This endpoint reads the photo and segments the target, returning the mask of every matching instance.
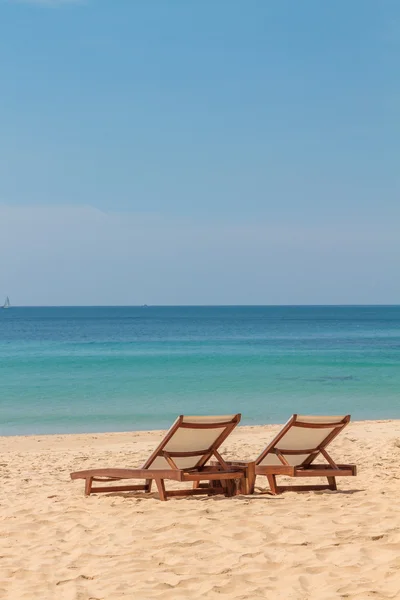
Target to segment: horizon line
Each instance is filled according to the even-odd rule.
[[[400,304],[384,303],[371,304],[369,303],[346,303],[324,304],[310,304],[306,303],[296,304],[291,304],[286,304],[112,304],[84,304],[78,305],[74,304],[36,305],[11,305],[11,308],[183,308],[188,307],[199,308],[203,308],[248,307],[272,307],[276,308],[283,307],[371,307],[400,307]]]

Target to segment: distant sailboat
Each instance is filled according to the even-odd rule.
[[[10,308],[10,301],[8,296],[7,295],[4,305],[1,307],[4,309],[6,309]]]

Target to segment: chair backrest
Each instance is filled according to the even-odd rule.
[[[329,462],[332,461],[325,451],[326,446],[331,442],[350,421],[350,415],[342,416],[304,416],[295,414],[288,421],[279,433],[265,449],[256,460],[256,465],[272,466],[276,465],[303,466],[311,464],[321,452]]]
[[[160,444],[144,464],[142,468],[163,469],[192,469],[204,466],[213,455],[220,460],[217,450],[240,421],[241,414],[234,415],[210,416],[179,416],[174,423]]]

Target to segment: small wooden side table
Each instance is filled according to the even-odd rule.
[[[242,494],[249,495],[254,493],[255,479],[256,478],[255,471],[255,461],[236,461],[238,460],[230,461],[224,461],[228,466],[233,468],[244,473],[244,477],[238,480],[236,495]],[[214,467],[218,467],[222,469],[221,465],[216,461],[211,461],[210,465]]]

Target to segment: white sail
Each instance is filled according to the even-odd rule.
[[[4,304],[2,308],[5,309],[10,308],[10,301],[8,296],[7,296]]]

